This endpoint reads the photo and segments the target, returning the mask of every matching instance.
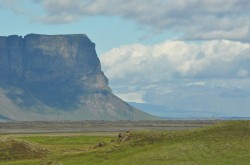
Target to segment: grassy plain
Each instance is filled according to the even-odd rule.
[[[199,165],[250,165],[250,121],[226,121],[224,122],[219,122],[211,126],[207,126],[203,128],[199,128],[188,130],[145,130],[126,132],[122,133],[117,136],[118,132],[112,133],[103,133],[99,132],[93,133],[75,133],[33,134],[7,135],[0,136],[0,152],[5,151],[5,155],[0,158],[0,165],[20,165],[39,164],[43,165],[50,164],[79,165],[99,164],[110,165],[114,164],[143,165]],[[23,143],[26,148],[22,155],[14,156],[15,145],[11,145],[6,139],[19,143]],[[28,152],[38,153],[32,155]]]

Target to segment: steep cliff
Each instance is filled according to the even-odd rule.
[[[30,34],[23,37],[15,35],[4,37],[0,37],[0,120],[92,120],[116,120],[153,119],[153,117],[135,109],[124,102],[112,94],[111,90],[108,85],[108,80],[101,70],[100,62],[95,51],[95,44],[85,35],[78,34],[74,35],[46,35]]]

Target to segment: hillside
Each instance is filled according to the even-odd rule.
[[[38,120],[42,121],[53,120],[71,120],[75,121],[88,120],[134,120],[136,115],[136,120],[151,119],[157,119],[146,113],[140,111],[127,104],[113,94],[108,84],[108,80],[102,71],[100,63],[95,50],[95,45],[87,36],[82,34],[64,35],[49,35],[29,34],[24,37],[14,35],[6,37],[0,37],[0,121],[6,121],[10,120],[19,121],[34,121]]]

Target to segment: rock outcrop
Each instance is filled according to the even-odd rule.
[[[153,117],[135,109],[124,102],[112,94],[111,90],[108,85],[108,80],[101,70],[101,66],[95,50],[95,44],[85,35],[46,35],[30,34],[23,37],[15,35],[4,37],[0,37],[0,120],[92,120],[117,120],[152,119]]]

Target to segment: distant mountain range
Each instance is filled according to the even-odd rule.
[[[182,109],[171,109],[167,107],[158,105],[155,105],[147,103],[142,103],[128,102],[130,105],[142,110],[143,111],[150,114],[161,117],[161,118],[170,119],[172,118],[177,119],[196,119],[211,118],[209,119],[218,118],[225,118],[231,119],[236,118],[240,119],[240,118],[244,119],[241,117],[229,117],[225,114],[221,113],[208,112],[200,111],[194,111]]]
[[[68,35],[48,35],[30,34],[23,37],[15,35],[4,37],[0,37],[0,121],[6,121],[10,120],[19,121],[50,120],[72,120],[76,121],[83,120],[148,120],[157,118],[134,108],[117,97],[113,95],[108,84],[108,80],[101,70],[101,66],[95,50],[95,45],[87,36],[82,34]]]

